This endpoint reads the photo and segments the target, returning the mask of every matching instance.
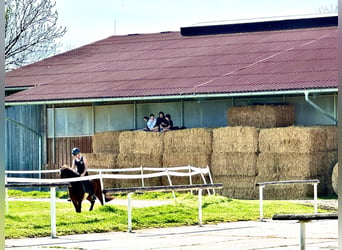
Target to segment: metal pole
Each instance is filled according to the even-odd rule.
[[[259,188],[259,202],[260,206],[259,204],[260,212],[260,221],[263,221],[263,191],[264,185],[260,185]]]
[[[318,204],[317,199],[317,183],[312,184],[314,185],[314,213],[317,214],[318,212],[318,208],[317,210],[318,205],[317,202]]]
[[[132,214],[131,201],[131,197],[132,193],[128,193],[128,197],[127,195],[128,199],[128,232],[131,233],[132,231]]]
[[[199,222],[199,226],[202,226],[202,189],[199,189],[198,192],[198,210]]]
[[[51,238],[57,238],[56,229],[56,188],[54,187],[50,187],[50,200],[51,219]]]
[[[305,246],[305,223],[304,221],[300,221],[300,248],[301,250],[305,250],[306,247]]]

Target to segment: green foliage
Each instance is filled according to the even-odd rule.
[[[82,205],[82,213],[76,213],[71,202],[57,202],[57,234],[62,235],[88,233],[94,233],[116,231],[127,231],[127,206],[109,205],[101,206],[97,201],[93,211],[88,211],[90,203],[85,200]],[[198,199],[197,195],[184,194],[177,194],[177,201],[167,205],[149,207],[133,208],[132,215],[132,220],[133,230],[145,228],[169,227],[198,224]],[[9,214],[6,215],[5,222],[5,232],[6,238],[41,237],[46,236],[50,236],[51,232],[50,223],[50,205],[49,201],[18,201],[9,201]],[[250,220],[254,221],[259,219],[259,200],[237,200],[219,196],[204,196],[202,201],[203,219],[204,224]],[[264,218],[270,218],[277,213],[313,213],[313,207],[296,203],[284,201],[270,201],[268,200],[264,202]],[[164,199],[169,199],[173,198],[172,194]],[[324,210],[319,210],[319,212],[327,212]],[[160,199],[160,197],[151,195]]]

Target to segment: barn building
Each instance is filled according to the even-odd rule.
[[[289,104],[294,106],[295,114],[294,126],[337,125],[338,65],[337,61],[338,19],[336,15],[324,15],[228,24],[223,24],[204,26],[182,27],[179,32],[163,32],[152,34],[134,34],[110,37],[20,68],[6,73],[5,89],[6,93],[6,170],[26,170],[44,168],[53,168],[66,162],[71,163],[70,151],[72,147],[77,146],[85,153],[92,153],[92,136],[97,133],[108,131],[136,130],[144,127],[143,116],[162,111],[171,114],[175,125],[188,128],[213,128],[229,126],[228,112],[232,107],[252,105],[279,104]]]

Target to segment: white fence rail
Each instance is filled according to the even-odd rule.
[[[259,199],[260,217],[260,221],[263,221],[263,189],[268,185],[275,185],[294,184],[312,184],[314,187],[314,213],[317,214],[317,185],[321,182],[317,179],[312,179],[314,180],[295,180],[279,181],[261,182],[256,184],[258,187],[259,185]]]

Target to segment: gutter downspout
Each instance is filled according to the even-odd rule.
[[[335,122],[336,125],[338,121],[338,120],[332,116],[330,115],[315,103],[309,99],[309,93],[308,91],[304,91],[305,97],[306,102],[312,106],[314,108],[320,112],[324,115],[327,116],[327,117]]]

